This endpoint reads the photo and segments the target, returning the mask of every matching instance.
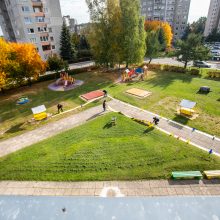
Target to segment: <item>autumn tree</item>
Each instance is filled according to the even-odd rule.
[[[164,33],[164,37],[166,41],[166,48],[172,47],[171,46],[171,45],[173,37],[172,29],[169,23],[167,22],[159,21],[153,20],[155,21],[145,21],[145,28],[146,32],[154,31],[158,31],[158,30],[162,29]]]

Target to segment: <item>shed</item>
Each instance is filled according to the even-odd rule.
[[[191,101],[187,100],[186,101],[185,99],[181,101],[180,106],[180,113],[188,116],[193,116],[194,112],[195,114],[194,107],[196,106],[196,102]]]
[[[46,108],[45,105],[40,105],[42,106],[35,107],[31,109],[34,116],[34,119],[38,121],[42,120],[46,118],[47,118]]]

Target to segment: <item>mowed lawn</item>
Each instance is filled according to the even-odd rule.
[[[217,81],[203,77],[194,77],[188,74],[179,73],[163,72],[150,72],[149,77],[143,82],[138,81],[120,84],[113,86],[109,86],[108,90],[114,97],[126,102],[130,103],[141,108],[149,110],[160,115],[176,121],[190,126],[206,132],[211,134],[220,136],[220,81]],[[177,108],[182,99],[187,99],[192,101],[197,102],[196,110],[199,114],[199,117],[192,121],[184,117],[177,115]],[[139,99],[133,96],[129,95],[124,92],[131,88],[140,88],[152,92],[151,96],[144,99]],[[209,86],[212,92],[206,95],[197,93],[201,86]]]
[[[125,180],[154,179],[169,178],[171,171],[180,170],[199,170],[220,169],[220,159],[201,150],[186,144],[156,130],[147,130],[145,126],[141,125],[122,115],[115,113],[109,113],[94,120],[90,121],[83,125],[17,152],[0,159],[0,180],[38,180],[61,181],[100,180]],[[117,116],[117,125],[112,127],[110,123],[112,116]]]
[[[113,83],[115,78],[117,78],[117,74],[113,74],[96,72],[85,72],[87,73],[78,74],[74,76],[77,79],[83,80],[85,82],[82,86],[70,91],[62,92],[58,92],[52,91],[48,89],[48,85],[54,81],[48,81],[35,84],[30,87],[25,87],[10,91],[6,91],[5,95],[0,94],[0,140],[4,138],[8,138],[25,132],[26,131],[33,129],[40,125],[32,125],[28,122],[33,116],[30,108],[36,107],[40,105],[45,105],[48,113],[55,114],[57,113],[57,104],[62,103],[65,111],[76,107],[85,102],[78,97],[83,94],[94,90],[101,89]],[[27,96],[31,101],[30,103],[23,105],[16,105],[16,101],[22,96]]]

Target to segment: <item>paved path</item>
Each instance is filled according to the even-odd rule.
[[[220,180],[182,180],[178,181],[168,180],[150,180],[148,181],[122,181],[100,182],[26,182],[4,181],[0,182],[0,195],[14,195],[37,196],[89,196],[112,197],[137,196],[194,196],[207,195],[205,196],[214,195],[220,195]]]
[[[213,149],[215,153],[219,156],[220,156],[220,139],[215,137],[213,141],[213,136],[207,134],[196,130],[194,131],[190,127],[182,125],[176,122],[163,118],[159,117],[161,118],[158,126],[156,127],[162,131],[172,135],[186,142],[190,141],[190,144],[208,151],[211,149]],[[144,120],[152,121],[153,117],[158,115],[152,113],[145,110],[141,110],[141,109],[126,103],[120,101],[115,99],[114,99],[107,104],[114,110],[120,112],[129,117]]]
[[[31,145],[48,138],[65,131],[75,127],[84,123],[87,121],[96,117],[103,113],[102,111],[102,107],[101,106],[97,106],[89,109],[77,114],[68,117],[55,122],[52,122],[45,125],[36,129],[14,137],[0,142],[0,157],[1,157],[16,151]]]
[[[46,125],[18,136],[0,142],[0,157],[4,156],[11,153],[36,143],[60,133],[75,127],[84,123],[90,119],[92,119],[98,116],[102,113],[102,106],[97,106],[77,114],[68,117],[55,122],[49,123]],[[157,128],[164,132],[172,134],[178,136],[182,140],[186,142],[190,140],[190,143],[195,146],[207,151],[212,148],[217,155],[220,156],[220,139],[216,138],[213,141],[213,136],[208,135],[199,131],[192,131],[192,128],[182,125],[172,121],[165,118],[161,118],[160,122]],[[136,107],[120,101],[115,99],[107,103],[110,108],[110,110],[119,111],[129,117],[137,118],[138,119],[151,121],[155,114],[152,113],[145,110],[142,110]]]

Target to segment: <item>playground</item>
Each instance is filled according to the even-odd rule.
[[[146,126],[138,123],[118,113],[109,113],[109,114],[101,116],[82,125],[23,149],[0,159],[0,180],[24,180],[67,181],[106,180],[139,180],[146,179],[166,179],[171,177],[171,172],[177,170],[215,170],[220,168],[220,159],[215,156],[194,147],[174,138],[155,129],[148,130]],[[117,124],[112,126],[111,122],[113,117],[117,117]]]

